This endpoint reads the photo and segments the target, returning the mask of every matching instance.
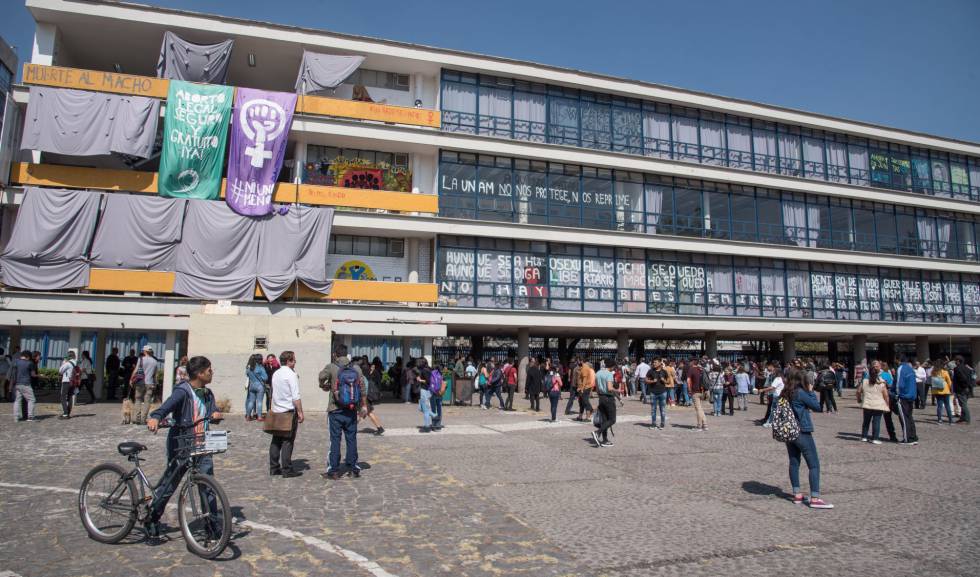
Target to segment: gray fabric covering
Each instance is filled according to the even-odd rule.
[[[177,249],[176,272],[174,291],[183,295],[211,300],[222,299],[249,301],[254,299],[259,243],[263,221],[238,215],[225,203],[200,200],[188,200],[181,241]]]
[[[297,279],[320,293],[328,293],[332,285],[327,266],[327,257],[334,211],[329,208],[294,206],[284,215],[274,215],[261,221],[263,228],[258,255],[258,281],[268,301],[276,301]]]
[[[184,40],[168,30],[164,35],[157,67],[157,76],[163,78],[215,84],[225,84],[234,41],[230,39],[216,44],[208,45],[193,44]]]
[[[155,197],[145,197],[117,193],[108,195],[91,252],[91,262],[94,267],[140,270],[175,271],[177,244],[180,240],[186,200]]]
[[[296,92],[300,94],[307,94],[336,88],[360,66],[364,60],[364,56],[345,56],[322,54],[304,51],[303,57],[296,83]]]
[[[151,156],[160,115],[160,99],[39,86],[31,86],[21,148],[77,156],[106,155],[115,152],[145,158]]]
[[[95,228],[102,194],[85,191],[32,188],[27,189],[24,200],[19,210],[12,235],[0,257],[3,283],[8,286],[37,290],[54,290],[85,287],[88,283],[89,264],[86,256]]]

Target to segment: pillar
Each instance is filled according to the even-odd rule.
[[[423,356],[432,367],[433,362],[433,337],[424,337],[423,340],[423,351],[422,349]]]
[[[97,341],[96,350],[92,351],[95,374],[95,383],[94,387],[96,398],[102,399],[105,385],[105,360],[107,356],[107,331],[102,329],[97,332]]]
[[[839,353],[837,341],[830,340],[832,341],[828,341],[828,362],[837,362]]]
[[[401,355],[403,363],[402,365],[403,367],[407,364],[411,357],[411,337],[401,337]]]
[[[854,335],[852,338],[852,362],[854,367],[859,366],[867,366],[867,353],[866,351],[867,339],[866,335]]]
[[[31,63],[51,66],[58,64],[57,59],[57,49],[59,32],[56,26],[52,23],[40,22],[35,23],[35,33],[34,37],[31,61]],[[41,151],[33,149],[30,153],[32,163],[41,163]]]
[[[419,270],[420,266],[419,259],[419,238],[408,238],[406,244],[406,252],[408,268],[408,277],[407,282],[412,283],[419,283]]]
[[[895,359],[895,346],[893,342],[878,342],[878,350],[877,359],[887,362],[890,365],[894,363]]]
[[[298,185],[303,182],[304,172],[307,156],[307,143],[306,138],[302,135],[304,134],[300,132],[295,144],[295,148],[293,156],[293,169],[292,180],[294,184]]]
[[[160,398],[167,399],[173,390],[176,364],[176,330],[167,330],[165,336],[165,348],[163,362],[163,390]]]
[[[9,349],[8,353],[13,357],[15,352],[19,353],[21,344],[21,334],[22,330],[20,324],[9,327]]]
[[[529,342],[530,338],[529,333],[529,328],[525,327],[518,328],[518,345],[517,358],[520,359],[527,357],[529,354]]]
[[[975,338],[970,339],[971,361],[975,370],[980,366],[980,338]]]
[[[783,364],[788,363],[796,357],[796,338],[794,333],[785,333],[783,336]]]
[[[916,358],[920,363],[930,358],[930,349],[928,336],[917,336],[915,341],[916,347]],[[975,353],[973,359],[976,361],[977,357]]]
[[[629,336],[627,331],[621,329],[616,332],[617,350],[616,359],[624,359],[629,357]]]
[[[73,350],[76,355],[76,359],[80,358],[81,334],[81,328],[74,327],[69,329],[69,350]]]
[[[717,333],[712,331],[713,332],[706,332],[704,338],[704,347],[705,353],[708,357],[714,359],[717,355]]]

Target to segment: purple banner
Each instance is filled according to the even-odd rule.
[[[283,163],[285,149],[297,98],[296,94],[264,91],[238,87],[236,94],[233,115],[227,178],[226,201],[236,213],[248,216],[261,216],[271,213],[274,188]]]

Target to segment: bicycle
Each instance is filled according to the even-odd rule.
[[[132,441],[121,442],[116,449],[135,466],[129,471],[114,463],[103,463],[93,468],[86,476],[80,488],[78,500],[79,512],[83,526],[92,539],[102,543],[113,544],[120,542],[131,532],[137,521],[144,523],[149,519],[154,492],[163,482],[172,469],[174,475],[184,473],[178,490],[178,517],[180,529],[189,551],[205,559],[213,559],[223,552],[228,543],[231,531],[231,511],[224,489],[213,477],[198,470],[200,457],[226,452],[227,448],[227,431],[209,431],[200,435],[193,430],[196,425],[210,419],[201,419],[188,428],[192,432],[175,435],[176,448],[167,468],[155,485],[151,484],[141,468],[139,454],[148,447]]]

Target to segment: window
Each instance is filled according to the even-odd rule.
[[[753,170],[752,155],[752,137],[751,128],[747,125],[736,125],[729,123],[726,128],[726,138],[728,146],[728,165],[733,168],[748,170]]]
[[[374,87],[408,92],[410,87],[409,79],[408,75],[365,69],[358,69],[344,80],[344,84],[362,85],[366,87]]]
[[[478,99],[478,108],[479,116],[478,129],[479,133],[499,137],[508,138],[512,137],[512,117],[513,97],[511,88],[480,85]]]
[[[638,155],[643,154],[642,118],[639,101],[621,101],[614,100],[612,110],[612,151],[621,152]]]
[[[752,132],[753,136],[753,144],[754,152],[753,156],[756,171],[768,172],[773,173],[777,172],[776,140],[774,131],[768,128],[761,128],[753,126]]]
[[[440,215],[452,218],[476,218],[476,205],[478,197],[477,183],[476,156],[443,151],[441,156],[439,182],[439,199]]]
[[[579,102],[570,98],[565,98],[550,96],[549,101],[550,110],[549,123],[549,142],[574,146],[578,146],[580,142],[580,133]]]
[[[515,139],[536,142],[546,142],[546,97],[544,93],[545,89],[543,85],[517,82],[513,96],[514,116],[513,130]]]
[[[615,171],[615,203],[617,228],[624,231],[643,232],[644,210],[644,200],[643,175],[638,173],[631,173],[623,171]]]
[[[893,254],[897,252],[897,235],[895,215],[893,206],[880,205],[875,205],[875,226],[877,242],[877,251],[887,253]]]
[[[536,224],[548,224],[548,203],[549,193],[546,163],[542,162],[515,159],[515,173],[514,177],[515,189],[518,200],[518,222],[524,222]]]
[[[721,239],[728,239],[732,238],[732,225],[730,215],[730,194],[727,190],[722,192],[709,192],[705,193],[705,205],[707,216],[707,235],[712,238]]]
[[[614,249],[606,247],[594,247],[584,246],[583,251],[583,257],[582,261],[583,273],[584,307],[586,311],[613,312],[616,276],[616,268],[614,256]]]
[[[753,242],[758,240],[757,216],[755,196],[750,190],[746,192],[734,192],[732,200],[732,239]]]
[[[726,132],[724,124],[718,121],[701,119],[700,126],[701,162],[706,164],[722,166],[726,165],[727,152],[726,151]]]
[[[646,218],[646,232],[650,234],[677,234],[674,216],[674,199],[673,188],[667,185],[648,183],[644,187]]]
[[[779,161],[779,173],[784,175],[795,176],[802,176],[801,143],[798,133],[798,129],[793,130],[788,127],[780,126],[777,134]],[[790,131],[789,135],[783,131]]]
[[[329,253],[337,255],[368,256],[400,258],[404,258],[404,239],[399,238],[375,237],[344,235],[331,235]]]
[[[671,122],[671,126],[673,141],[673,159],[695,162],[699,162],[698,127],[698,122],[697,118],[676,115],[672,115]]]
[[[782,211],[778,194],[770,191],[760,191],[757,195],[756,201],[759,232],[759,241],[764,243],[775,244],[784,244],[785,240],[782,218]]]
[[[581,104],[581,146],[603,150],[610,150],[612,145],[611,106],[607,103],[609,98],[600,98],[606,102],[597,101],[597,95],[583,94]]]
[[[477,129],[477,95],[476,76],[471,74],[444,72],[443,76],[441,100],[442,121],[441,126],[444,130],[458,132],[475,133]]]
[[[590,228],[613,230],[617,228],[616,219],[615,197],[613,191],[612,172],[607,169],[599,169],[583,167],[582,172],[582,211],[583,227]]]
[[[671,158],[671,136],[670,119],[668,113],[656,112],[652,109],[644,108],[643,113],[643,127],[644,155],[662,158]]]
[[[477,184],[477,218],[484,220],[490,220],[510,222],[514,216],[514,195],[512,179],[512,165],[510,159],[485,155],[480,155],[477,170],[478,179]]]
[[[827,179],[827,169],[824,154],[824,145],[823,140],[815,137],[808,136],[804,136],[802,141],[803,159],[803,169],[805,178],[810,178],[823,180]]]
[[[702,236],[704,224],[701,191],[679,185],[675,187],[674,206],[674,226],[675,234],[687,236]]]
[[[550,296],[550,306],[551,310],[578,311],[582,309],[582,273],[581,248],[575,245],[557,244],[549,244]]]
[[[581,224],[581,202],[580,175],[581,169],[577,166],[553,163],[549,165],[549,185],[548,224],[562,226],[577,226]]]
[[[875,216],[870,203],[860,202],[862,203],[855,203],[852,213],[854,222],[854,235],[853,250],[870,252],[874,252],[876,248],[875,233]]]

